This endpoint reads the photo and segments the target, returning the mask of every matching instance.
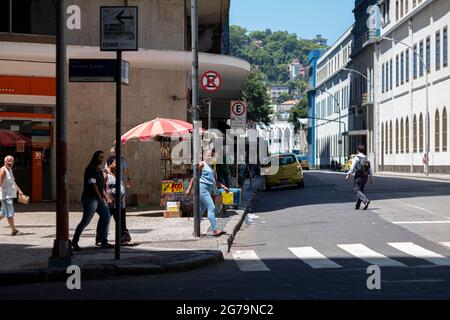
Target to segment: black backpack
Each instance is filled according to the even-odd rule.
[[[369,174],[371,165],[369,160],[366,158],[362,158],[364,159],[359,158],[358,164],[356,172],[356,176],[361,177],[367,177]]]

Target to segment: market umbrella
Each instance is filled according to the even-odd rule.
[[[22,142],[26,145],[30,145],[31,144],[31,140],[18,132],[4,129],[0,129],[0,146],[5,147],[9,147],[16,146],[18,142]]]
[[[187,135],[193,131],[193,125],[187,122],[181,120],[161,118],[156,118],[156,119],[143,123],[133,128],[121,136],[121,141],[123,145],[132,139],[138,139],[144,142],[152,140],[152,141],[162,137],[167,137]],[[201,132],[205,131],[201,128]]]

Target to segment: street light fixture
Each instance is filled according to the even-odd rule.
[[[430,145],[430,138],[429,115],[429,83],[428,70],[423,58],[414,48],[405,42],[396,40],[392,38],[385,37],[381,37],[378,41],[383,40],[387,40],[392,42],[401,44],[409,48],[413,51],[415,55],[419,57],[421,64],[421,68],[423,68],[425,72],[426,90],[426,102],[425,125],[425,137],[426,135],[425,144],[425,150],[426,158],[429,159]],[[429,174],[428,170],[426,170],[427,177]]]

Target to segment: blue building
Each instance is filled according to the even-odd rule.
[[[308,132],[307,136],[308,146],[308,159],[310,166],[315,167],[315,156],[316,152],[315,143],[315,128],[316,124],[315,115],[315,98],[316,94],[315,89],[317,82],[316,76],[317,66],[317,62],[320,57],[322,53],[320,50],[313,50],[308,54],[309,78],[309,89],[307,93],[308,101]]]

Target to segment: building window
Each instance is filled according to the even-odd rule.
[[[404,15],[404,0],[401,0],[400,9],[400,17],[403,17]]]
[[[56,35],[56,8],[53,0],[12,0],[12,33],[44,35]]]
[[[435,117],[435,151],[438,152],[440,151],[440,121],[439,110],[436,110]]]
[[[405,52],[405,77],[407,84],[409,81],[409,65],[410,67],[409,58],[410,60],[409,54],[409,50],[408,48]]]
[[[417,119],[416,115],[414,115],[413,122],[413,152],[416,153],[417,153]]]
[[[384,123],[382,123],[381,126],[381,153],[384,154],[385,152],[385,138],[384,127]]]
[[[424,149],[424,128],[423,117],[422,113],[420,113],[419,120],[419,152],[422,153]]]
[[[448,135],[448,128],[447,115],[447,111],[445,107],[444,106],[442,117],[442,150],[443,152],[447,152],[448,148],[447,149]]]
[[[382,93],[386,92],[385,91],[385,66],[386,65],[382,64]]]
[[[391,58],[390,63],[390,90],[394,89],[393,88],[393,61]]]
[[[392,154],[392,139],[393,141],[392,132],[392,121],[390,121],[389,124],[389,153]]]
[[[402,117],[400,125],[400,152],[403,153],[404,153],[404,122]]]
[[[405,0],[405,15],[408,14],[409,10],[409,0]]]
[[[439,70],[441,65],[441,42],[440,31],[436,32],[436,44],[435,42],[436,49],[435,47],[436,53],[436,70]]]
[[[400,73],[401,71],[401,77],[400,75],[401,81],[402,86],[404,83],[404,54],[402,51],[401,56],[401,62],[400,64],[401,68]]]
[[[0,1],[0,32],[6,32],[4,33],[10,32],[10,1],[8,0],[2,0],[4,1]]]
[[[400,78],[399,69],[399,57],[397,54],[396,59],[396,87],[400,86],[399,85]]]
[[[389,145],[388,143],[389,141],[388,128],[388,124],[386,121],[385,132],[386,142],[385,149],[385,153],[388,154],[389,152],[389,147],[388,149]]]
[[[405,126],[405,144],[406,148],[405,152],[408,153],[410,152],[409,148],[410,144],[409,140],[410,134],[409,136],[410,131],[409,124],[409,119],[410,118],[406,117]]]
[[[413,60],[413,78],[416,79],[417,79],[417,66],[418,68],[417,59],[418,59],[417,56],[417,44],[414,45]]]
[[[448,35],[447,28],[446,26],[443,30],[443,66],[446,67],[448,66]]]
[[[400,20],[399,19],[399,1],[397,0],[396,3],[396,21]]]
[[[389,90],[389,62],[387,62],[385,66],[385,80],[386,82],[385,84],[386,92],[390,91]]]
[[[426,40],[426,67],[427,73],[430,73],[431,69],[431,52],[430,41],[431,43],[429,36]]]
[[[424,74],[424,67],[423,63],[424,59],[424,43],[425,42],[421,41],[419,47],[420,65],[419,74],[421,78]]]
[[[396,136],[395,138],[396,144],[395,148],[397,155],[399,152],[400,142],[399,127],[399,123],[397,118],[396,122],[396,126],[395,131]]]

